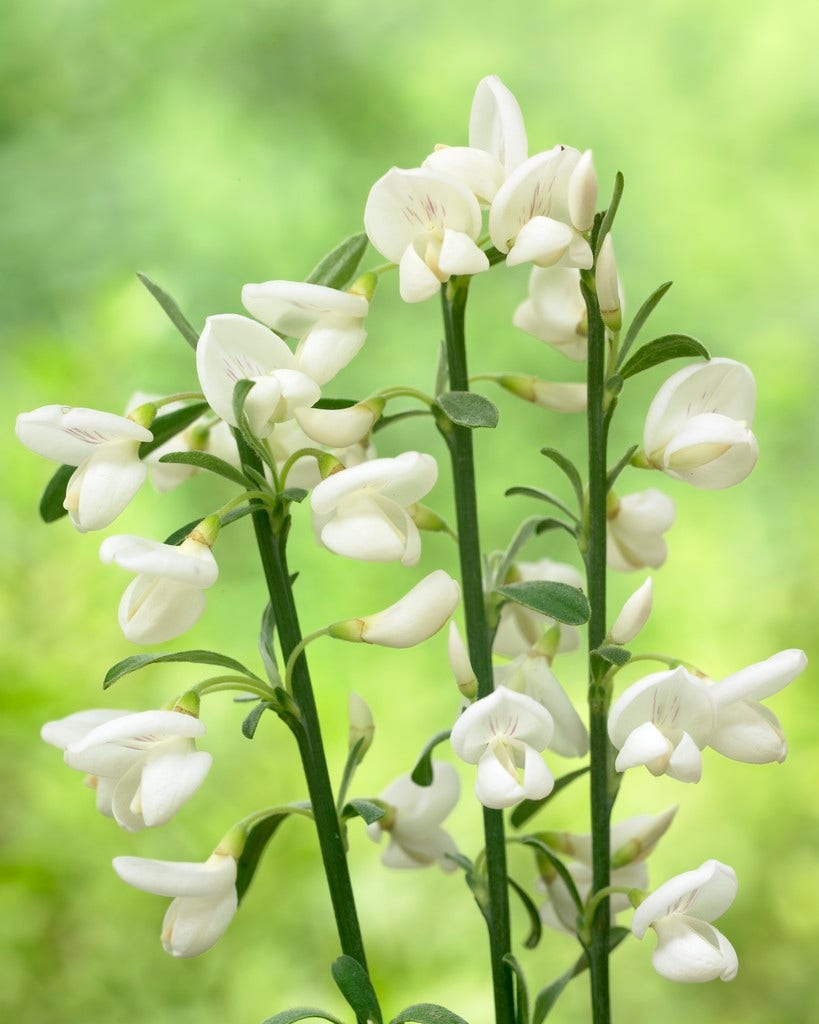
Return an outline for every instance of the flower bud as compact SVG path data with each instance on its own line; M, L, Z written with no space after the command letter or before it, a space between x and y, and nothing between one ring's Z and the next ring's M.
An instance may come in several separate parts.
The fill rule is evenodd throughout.
M521 398L541 407L560 412L581 412L587 408L587 388L585 383L570 383L545 381L532 376L505 374L495 379L503 388Z
M169 710L188 715L194 718L198 718L201 704L199 694L194 691L188 691L175 700Z
M652 606L653 590L652 578L648 577L646 581L628 598L613 625L609 635L612 642L619 645L625 644L634 639L644 626L650 614Z
M454 621L450 623L448 642L448 656L455 680L459 690L468 699L474 699L477 693L477 680L466 648L457 626Z
M622 325L622 317L617 270L611 234L607 234L604 240L597 258L595 276L596 290L602 318L607 327L614 331L619 331Z
M357 763L361 762L372 744L375 730L374 722L371 710L366 701L354 692L350 692L348 705L349 715L348 747L351 752L358 742L363 740L357 755Z
M671 824L678 809L676 805L657 815L636 817L612 827L611 840L612 851L611 868L617 869L626 865L645 860L654 849Z
M453 612L460 598L460 588L457 582L442 570L436 570L423 579L396 603L384 610L367 617L347 620L331 625L328 629L328 635L353 642L361 642L396 648L407 648L422 642L440 630Z
M570 176L568 187L568 204L570 217L575 227L582 232L588 231L593 225L598 195L598 180L592 157L592 150L587 150L582 154Z

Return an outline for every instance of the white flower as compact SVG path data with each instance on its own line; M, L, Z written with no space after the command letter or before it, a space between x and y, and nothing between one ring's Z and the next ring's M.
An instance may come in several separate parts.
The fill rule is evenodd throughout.
M474 698L477 691L477 681L467 649L455 622L450 623L448 639L448 656L451 668L458 688L464 696L470 699Z
M130 535L115 535L106 539L99 548L102 562L113 563L138 574L124 592L118 611L119 623L125 637L132 642L144 644L160 643L178 636L190 629L200 619L205 607L205 590L214 584L218 576L218 567L209 545L189 536L178 547Z
M580 286L580 273L576 268L555 266L547 268L536 267L532 269L529 281L529 296L516 310L513 317L513 325L548 344L572 361L584 361L587 354L587 312Z
M601 316L606 326L614 331L619 331L622 324L622 317L619 281L612 237L610 233L605 236L597 258L595 274L595 284Z
M337 554L365 561L399 561L406 566L417 564L421 551L420 535L406 508L417 502L432 488L437 478L437 463L431 455L408 452L393 458L375 459L330 475L313 490L311 502L315 532L322 544Z
M702 765L701 750L709 743L714 729L715 707L709 687L682 667L648 675L628 688L612 706L607 729L612 743L619 751L614 765L620 773L638 765L645 765L654 776L666 773L682 782L698 782L701 776Z
M544 408L566 413L583 412L587 407L587 387L586 383L562 382L553 382L526 375L514 374L501 374L494 378L504 389L525 400Z
M616 644L627 644L636 637L647 621L651 611L653 596L653 588L652 577L648 578L626 601L610 631L610 640Z
M733 902L737 891L737 879L733 869L715 860L708 860L697 869L674 877L662 885L636 908L630 930L639 939L643 938L649 926L654 928L658 942L651 961L659 974L671 981L688 982L704 982L717 979L730 982L736 975L739 963L733 945L710 922L722 915Z
M507 253L507 264L511 266L530 261L541 267L559 265L587 269L593 266L592 250L581 232L587 229L587 203L579 200L586 188L573 188L571 182L575 173L585 181L589 173L588 161L582 163L580 151L559 145L550 150L531 157L516 169L500 187L492 203L489 218L489 231L493 243L500 252ZM573 215L586 226L575 222Z
M512 602L503 604L493 646L494 653L512 658L527 652L538 643L545 631L556 624L552 619ZM536 581L541 580L561 582L582 590L584 582L580 573L572 566L545 558L535 562L520 562L515 564L515 581ZM560 624L559 652L571 651L579 647L580 635L576 627ZM513 582L509 578L503 582Z
M438 863L442 870L447 872L455 870L458 866L446 855L458 853L457 846L451 835L439 826L457 805L460 789L460 781L456 770L448 763L434 760L432 764L433 776L431 786L421 786L414 783L408 773L392 782L378 798L391 806L385 817L367 827L368 836L379 843L384 831L389 832L390 842L382 856L382 863L388 867L398 869L419 868Z
M208 317L196 350L197 370L201 388L210 406L219 417L232 426L238 426L233 409L233 393L237 381L247 379L256 383L246 399L245 410L250 428L257 437L263 438L270 434L275 423L291 419L296 409L313 406L320 396L320 388L314 379L298 367L296 358L282 339L263 325L236 313Z
M806 653L796 648L777 653L765 661L751 665L713 684L710 692L716 706L716 727L708 744L718 752L734 760L757 764L783 761L787 753L787 745L778 719L770 710L759 702L782 689L802 672L807 665Z
M401 297L408 302L422 301L434 295L452 274L476 274L489 268L487 256L476 244L481 228L481 212L476 198L466 186L456 179L424 168L405 170L394 167L375 183L369 194L364 215L365 228L372 244L385 258L399 264L399 285Z
M659 491L650 489L618 498L610 494L607 512L607 561L610 568L626 572L646 567L658 568L666 561L667 547L663 534L674 524L675 510L673 500Z
M360 442L367 436L380 416L385 404L385 399L376 398L364 401L348 407L337 409L326 409L308 408L295 410L295 420L309 438L314 442L333 448L343 449Z
M67 485L64 505L74 526L81 532L103 529L112 523L128 504L145 481L148 469L139 458L139 444L152 440L153 434L147 429L129 418L90 409L51 405L17 416L16 436L30 450L51 460L77 467Z
M586 728L565 691L551 670L547 657L534 648L507 664L493 667L495 687L505 687L533 698L548 711L553 721L554 730L547 747L565 757L583 757L588 751L589 742Z
M358 755L358 764L372 745L375 731L375 725L371 709L365 700L351 690L348 700L348 717L349 721L348 738L348 749L352 750L360 740L363 741Z
M252 315L272 329L299 340L295 355L296 367L319 385L326 384L355 357L367 337L363 323L369 311L369 303L364 296L310 283L276 280L257 284L246 284L242 290L242 303Z
M686 481L701 489L722 489L738 483L747 477L757 462L758 444L750 428L753 421L755 404L755 381L749 367L732 360L719 358L688 367L675 374L664 383L650 405L644 427L643 447L648 461L671 477Z
M550 743L554 728L552 717L536 700L501 686L491 694L477 701L464 711L453 727L451 734L451 744L457 756L468 763L479 765L474 793L484 806L498 809L513 806L525 798L538 800L551 792L555 781L540 754Z
M89 783L97 792L97 806L101 813L113 817L124 830L131 831L165 824L198 789L210 769L212 759L210 754L196 750L195 737L205 734L205 726L198 718L176 711L129 712L97 709L78 713L44 725L40 735L45 741L63 750L66 764L87 774Z
M460 598L460 585L443 570L435 570L417 584L397 602L382 611L366 617L346 620L333 624L328 631L331 636L353 642L361 642L395 648L405 648L417 645L437 633L451 616Z
M229 926L238 906L236 886L237 863L233 856L216 851L203 863L168 862L134 857L118 857L113 859L113 867L121 879L140 890L162 896L174 897L165 915L162 928L162 944L165 951L176 957L194 957L211 948Z

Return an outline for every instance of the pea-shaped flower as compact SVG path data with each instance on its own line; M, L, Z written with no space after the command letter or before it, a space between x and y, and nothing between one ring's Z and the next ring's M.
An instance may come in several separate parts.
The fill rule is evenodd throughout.
M671 528L675 519L675 507L672 499L658 490L651 489L620 497L611 492L608 499L606 523L607 535L607 564L617 571L627 572L646 567L659 568L667 559L667 545L663 535Z
M399 285L401 297L408 302L423 301L439 291L441 283L458 274L476 274L489 268L488 257L475 243L481 231L481 214L477 199L467 186L455 178L424 168L405 170L394 167L375 183L369 194L364 215L365 228L372 244L385 258L399 264Z
M683 369L668 379L662 386L649 407L644 428L643 445L646 457L651 464L673 478L685 481L701 489L721 489L735 485L745 479L756 465L759 447L751 429L755 407L755 380L748 366L729 359L719 358Z
M406 509L423 498L437 480L437 464L433 456L408 451L394 458L375 459L332 474L316 486L312 493L311 502L315 532L322 544L337 554L365 561L399 561L408 566L416 564L421 554L420 533Z
M451 744L457 756L468 763L478 765L475 794L484 806L497 809L513 806L523 799L540 799L552 791L554 780L540 753L550 744L554 729L552 716L535 699L500 686L492 693L466 708L454 725L451 734Z
M636 938L642 939L650 926L657 934L657 946L652 957L653 966L660 975L672 981L685 982L705 982L717 979L730 982L736 975L738 967L737 953L726 937L710 923L730 908L737 893L737 878L732 868L716 860L708 860L697 869L674 877L659 887L638 906L633 916L631 929Z
M513 316L513 325L549 345L572 361L583 361L587 354L587 312L580 286L580 273L576 268L558 266L546 268L536 267L532 269L529 281L529 296L516 310Z
M81 532L103 529L112 523L129 503L146 479L147 467L139 458L139 444L152 440L153 435L146 427L128 418L91 409L52 405L18 416L16 424L17 437L30 450L51 460L77 467L67 484L64 505L74 526Z

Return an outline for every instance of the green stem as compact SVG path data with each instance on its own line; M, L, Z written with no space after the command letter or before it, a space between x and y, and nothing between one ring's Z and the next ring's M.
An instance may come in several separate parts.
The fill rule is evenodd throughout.
M584 554L587 573L587 593L591 612L588 629L589 669L590 778L593 894L609 887L610 861L609 741L607 731L609 696L603 670L591 653L604 642L606 634L606 518L608 417L605 408L605 370L606 348L605 330L594 287L593 272L583 272L582 283L588 321L588 452L589 464L588 513L588 545ZM589 953L593 1024L610 1024L609 970L608 964L610 919L608 898L600 898L591 925L591 944Z
M319 720L306 659L302 657L295 662L293 677L293 694L300 708L304 728L295 731L316 825L318 839L342 951L357 960L366 971L366 959L349 872L340 821L337 813L322 740ZM289 519L275 521L261 505L252 518L270 600L284 658L288 659L302 640L286 556L286 541ZM259 460L237 431L237 439L242 465L260 470Z
M450 425L451 429L442 429L450 452L455 496L464 606L470 659L478 682L478 698L491 694L494 688L491 655L491 640L485 616L472 434L468 428ZM500 811L483 808L489 905L488 922L496 1024L511 1024L514 1020L514 1001L511 972L504 958L511 950L507 872L503 816ZM469 277L458 277L442 287L442 302L450 385L453 391L469 391L464 326Z

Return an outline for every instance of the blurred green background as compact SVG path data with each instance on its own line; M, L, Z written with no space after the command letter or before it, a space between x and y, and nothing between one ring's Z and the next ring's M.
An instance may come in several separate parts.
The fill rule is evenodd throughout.
M198 961L175 962L162 952L157 935L165 901L126 888L109 868L114 854L202 860L232 821L258 806L303 797L293 744L278 720L264 720L252 744L239 735L241 709L216 696L203 709L215 765L202 792L162 831L127 835L94 812L92 795L37 736L42 722L88 706L156 707L198 678L195 668L152 669L101 695L103 671L130 652L115 623L124 574L97 561L98 538L37 522L36 501L52 469L11 440L15 413L53 402L121 410L133 390L186 390L194 381L191 354L133 275L143 269L167 286L197 325L210 313L239 310L243 282L303 277L322 253L359 227L368 188L390 165L416 166L437 142L464 144L473 87L484 74L500 73L524 108L532 153L558 142L593 148L605 194L618 167L627 179L617 228L618 255L630 309L663 279L677 281L652 323L656 333L679 329L700 337L713 352L747 361L758 375L760 466L740 488L709 494L632 471L622 490L660 486L679 503L668 563L655 577L655 613L641 646L686 656L718 677L785 647L816 648L818 352L816 143L819 111L814 49L819 13L808 3L676 2L408 3L141 0L11 0L0 11L0 304L5 452L2 659L0 1008L15 1023L258 1021L291 1004L317 1004L345 1013L327 970L337 950L314 841L306 821L289 822L277 837L245 904L221 943ZM720 925L738 949L741 973L731 985L673 986L650 968L651 940L625 943L613 961L617 1021L806 1022L813 1019L819 924L816 700L812 670L770 702L787 731L791 752L783 766L745 767L708 753L698 787L632 772L623 787L618 818L681 804L675 827L651 859L654 884L715 856L738 869L740 897ZM374 976L388 1013L416 1001L440 1001L480 1024L490 1017L484 934L462 879L437 872L387 873L361 829L351 828L352 867ZM347 694L352 687L372 704L379 732L355 789L372 795L410 765L427 736L450 723L457 704L440 635L416 651L389 652L318 643L311 658L335 777L345 753ZM536 452L548 442L580 455L582 424L496 394L502 429L477 438L485 547L500 547L531 506L502 492L515 482L562 489L557 473ZM434 566L455 567L451 542L428 535L422 564L413 570L348 563L316 547L303 509L297 509L292 554L305 628L383 607ZM440 329L436 302L404 308L387 278L371 313L367 346L330 393L356 394L392 384L430 385ZM511 327L511 312L526 291L526 269L476 280L470 311L472 372L515 368L552 378L578 379L578 367ZM209 646L252 661L263 594L248 526L241 522L219 541L221 577L202 620L179 646ZM158 537L227 499L229 490L200 479L162 500L147 487L112 529ZM645 408L668 371L659 368L630 384L613 432L613 454L639 439ZM551 934L520 958L538 988L574 961L576 946ZM412 421L379 440L382 455L412 448L444 454L426 421ZM556 799L543 827L584 829L585 794L576 789ZM479 813L467 795L450 822L465 853L479 848ZM557 1022L586 1020L586 979L571 985L553 1014ZM582 700L583 662L569 657L556 664L566 688ZM528 554L573 559L568 541L540 538ZM611 580L612 609L644 578L640 573ZM430 503L450 514L444 464ZM532 866L515 851L513 874L531 886Z

